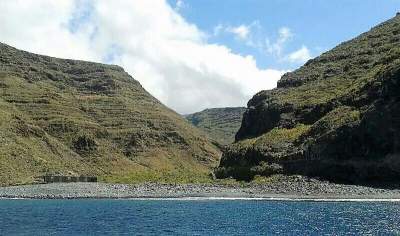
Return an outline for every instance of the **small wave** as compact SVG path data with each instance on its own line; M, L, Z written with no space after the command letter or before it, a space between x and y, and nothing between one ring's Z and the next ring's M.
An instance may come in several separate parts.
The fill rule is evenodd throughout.
M16 197L0 197L0 200L27 200L31 198Z
M282 201L305 202L400 202L400 198L310 198L282 197L143 197L121 198L98 198L92 197L94 198L83 198L90 201L90 199L97 200L117 200L140 201ZM0 200L33 200L36 198L22 197L0 197ZM79 198L71 198L72 199L78 200L82 198ZM46 198L40 198L40 200L46 200ZM61 200L68 200L63 198L58 198ZM54 200L56 199L50 198L47 200Z
M280 197L169 197L165 198L161 197L152 198L146 197L142 197L140 198L128 198L122 200L128 200L159 201L299 201L322 202L400 202L400 199L394 198L302 198Z

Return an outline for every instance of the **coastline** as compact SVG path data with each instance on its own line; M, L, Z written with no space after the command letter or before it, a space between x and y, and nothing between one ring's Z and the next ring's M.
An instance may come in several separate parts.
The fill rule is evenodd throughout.
M89 197L83 198L79 197L73 198L22 198L4 197L0 197L0 201L3 200L111 200L144 201L274 201L297 202L330 202L334 203L341 202L345 202L384 203L400 203L400 198L324 198L312 197L306 198L285 196L277 197L259 197L255 198L251 197L193 197L143 197L121 198L107 198Z
M165 184L153 183L131 184L91 183L63 183L43 184L0 187L0 199L135 199L139 200L143 199L164 200L272 200L277 201L281 200L290 201L331 201L338 202L342 201L385 202L400 202L400 188L391 189L385 188L377 188L355 185L338 184L297 176L280 177L276 180L268 183L228 184Z

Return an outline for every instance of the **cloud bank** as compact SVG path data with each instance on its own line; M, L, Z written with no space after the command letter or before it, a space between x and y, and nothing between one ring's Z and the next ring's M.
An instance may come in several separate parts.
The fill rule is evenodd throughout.
M0 14L0 41L28 51L58 57L110 63L120 65L144 86L148 91L165 104L180 113L185 114L211 107L238 106L245 105L249 98L260 90L273 88L284 71L258 68L254 57L235 54L227 46L207 43L207 35L194 25L189 23L181 16L176 8L170 6L165 0L116 0L112 1L100 0L75 1L67 0L1 0L0 7L5 14ZM246 28L233 29L239 37L247 37ZM303 56L294 55L293 59Z

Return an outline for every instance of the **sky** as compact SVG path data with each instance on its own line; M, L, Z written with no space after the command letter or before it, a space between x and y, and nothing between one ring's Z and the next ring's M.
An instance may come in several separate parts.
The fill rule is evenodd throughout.
M319 0L131 0L0 0L0 42L31 52L64 58L84 60L120 65L131 75L142 84L145 89L162 102L179 113L186 114L213 107L244 106L251 97L259 91L276 87L276 83L283 74L296 69L312 58L394 16L400 9L400 0L339 0L335 1Z

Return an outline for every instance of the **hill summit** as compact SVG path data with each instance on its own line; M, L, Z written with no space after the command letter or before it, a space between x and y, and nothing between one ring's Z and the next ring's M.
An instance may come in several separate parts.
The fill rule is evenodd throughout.
M222 177L232 176L239 179L252 179L255 175L267 176L278 173L314 176L340 182L365 183L399 182L400 176L400 16L399 15L379 25L350 41L343 43L318 57L309 61L298 70L284 75L280 80L276 89L258 92L249 102L239 131L236 135L236 141L223 154L217 176Z
M217 147L200 131L175 112L166 107L144 90L140 84L124 71L121 67L81 61L59 59L21 51L4 44L0 45L0 184L4 185L33 182L35 176L46 174L62 174L75 176L84 175L95 175L104 180L114 182L151 181L196 181L205 177L217 163L220 153Z

